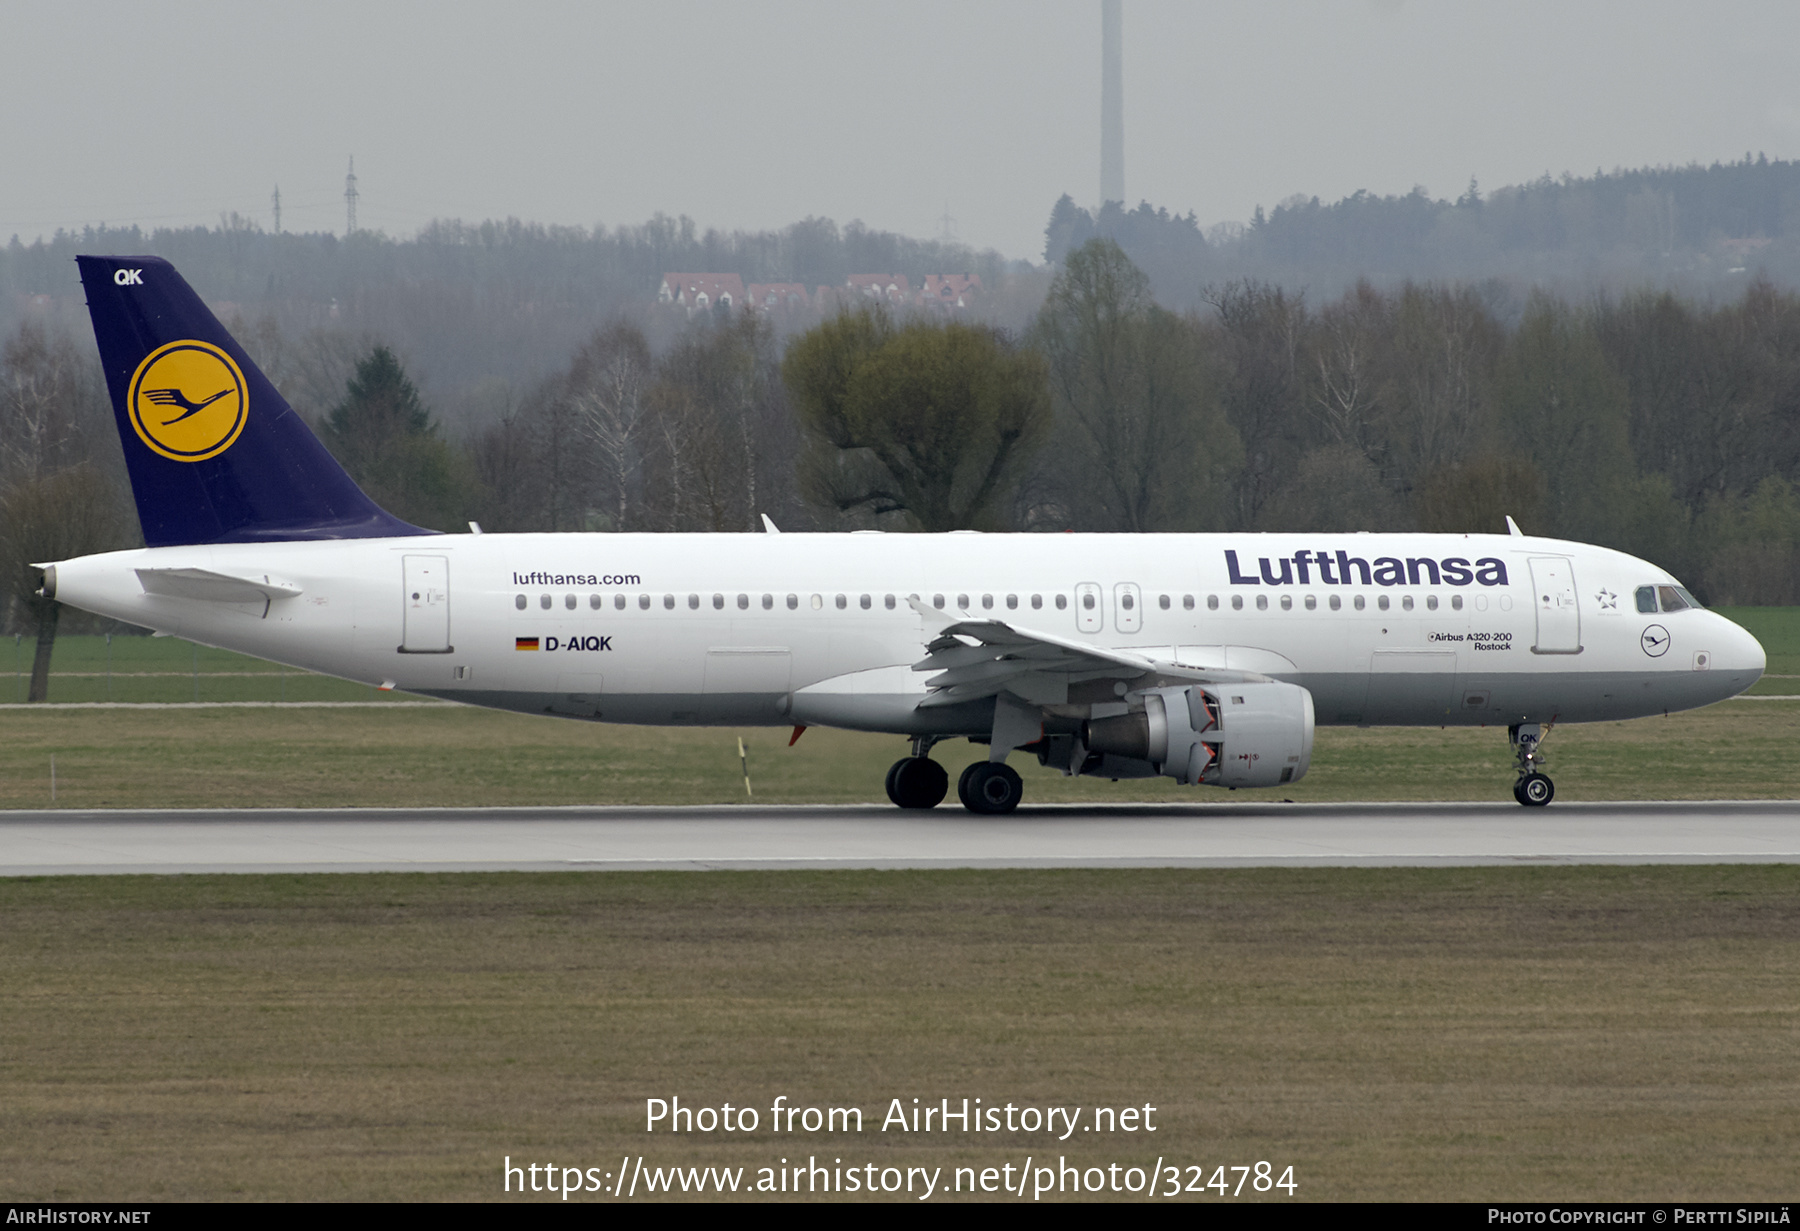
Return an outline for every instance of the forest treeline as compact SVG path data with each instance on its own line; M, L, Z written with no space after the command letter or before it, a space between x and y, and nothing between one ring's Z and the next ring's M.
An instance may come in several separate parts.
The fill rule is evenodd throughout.
M1737 162L1544 177L1484 194L1473 180L1456 199L1434 198L1422 187L1400 196L1359 192L1333 203L1299 194L1266 211L1259 205L1249 222L1202 229L1197 219L1142 204L1131 210L1113 202L1097 212L1081 208L1066 196L1055 205L1046 232L1045 258L1054 265L1092 237L1112 237L1152 278L1159 300L1172 307L1202 307L1207 283L1248 278L1334 296L1364 278L1384 286L1409 281L1495 281L1509 288L1535 287L1573 295L1651 285L1707 297L1730 297L1759 277L1785 287L1800 287L1800 162L1746 156Z
M1206 287L1246 281L1275 285L1321 305L1366 280L1387 293L1409 282L1478 284L1492 312L1514 327L1533 287L1578 301L1652 286L1703 301L1735 300L1757 278L1800 291L1800 163L1748 157L1736 163L1565 176L1483 192L1473 185L1454 199L1358 193L1335 202L1295 196L1238 224L1212 226L1149 204L1091 212L1064 198L1049 211L1043 266L953 244L813 217L767 232L708 229L683 216L614 227L544 226L513 219L488 222L434 221L412 236L275 233L236 215L211 228L90 228L0 247L0 338L28 317L86 328L73 257L78 252L158 255L171 260L223 318L272 325L295 349L291 361L318 372L318 387L298 390L309 416L328 412L342 388L350 355L381 341L402 360L446 429L461 435L486 427L611 320L628 317L660 354L686 330L682 315L653 309L662 276L674 271L734 273L744 281L839 286L853 273L978 274L985 289L976 316L1019 334L1029 330L1065 257L1092 238L1111 238L1149 278L1158 304L1177 311L1211 312Z
M237 314L294 338L334 335L366 344L378 339L404 358L458 429L496 415L505 398L560 367L597 327L621 315L634 319L659 348L679 330L678 315L653 311L661 278L670 271L734 271L746 281L841 286L853 272L901 273L920 284L926 274L975 272L992 288L1026 265L958 244L912 238L863 226L812 217L778 230L754 232L702 229L690 218L659 215L643 224L614 227L547 226L519 221L433 221L409 239L363 230L342 238L328 233L275 233L234 214L214 228L88 228L25 244L16 237L0 251L0 337L26 317L52 316L72 328L86 323L73 257L78 253L151 254L170 260L225 320ZM310 408L320 413L332 404L328 398Z
M248 350L374 498L408 521L456 532L473 519L489 531L755 531L766 513L785 529L1193 531L1502 530L1509 514L1528 532L1611 545L1664 565L1714 603L1800 603L1800 298L1757 280L1728 302L1700 305L1662 291L1577 302L1535 292L1517 313L1498 313L1479 289L1451 284L1358 285L1323 302L1274 284L1241 278L1207 285L1200 310L1170 311L1119 245L1100 237L1066 254L1038 313L1018 331L978 321L909 318L868 306L782 340L754 313L699 315L660 345L627 318L595 330L480 431L448 434L392 346L327 344L270 322L230 322ZM91 340L30 319L13 330L0 355L0 523L17 630L31 620L28 562L131 542L135 523ZM63 537L48 545L46 508Z

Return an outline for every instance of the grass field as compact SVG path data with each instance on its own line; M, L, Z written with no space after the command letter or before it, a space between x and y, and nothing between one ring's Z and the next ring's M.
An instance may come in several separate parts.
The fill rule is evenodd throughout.
M204 647L176 638L121 636L59 636L53 653L49 692L49 703L91 702L160 703L238 701L388 701L405 697L368 686L305 672L227 651ZM26 699L34 647L30 638L14 637L10 646L0 639L0 701L19 703Z
M50 706L0 711L0 808L463 806L611 804L727 804L746 801L736 746L740 733L747 744L755 803L884 802L883 774L906 745L896 738L812 728L790 749L787 730L620 727L450 707L333 709L75 709ZM1545 743L1559 799L1800 798L1800 701L1739 701L1665 718L1558 728ZM1509 800L1513 771L1503 729L1321 728L1309 776L1297 784L1270 791L1195 790L1161 779L1117 782L1069 778L1017 756L1029 803L1151 801L1217 804L1255 800ZM954 775L986 750L958 740L934 752ZM50 757L56 757L57 800L50 799Z
M814 1155L849 1165L983 1167L1065 1156L1080 1165L1292 1164L1301 1199L1786 1200L1800 1146L1800 868L1723 868L422 875L0 880L6 1012L0 1015L0 1194L6 1199L499 1198L502 1157L616 1171L619 1158L757 1167ZM1156 1134L912 1136L877 1129L889 1099L1156 1107ZM644 1099L678 1096L689 1105L859 1105L866 1131L785 1135L685 1136L643 1133Z
M621 1159L756 1168L812 1157L854 1165L997 1168L1063 1156L1080 1166L1292 1164L1300 1199L1786 1200L1800 1147L1800 867L1509 868L0 878L0 1200L502 1198L502 1159L615 1171ZM735 731L603 726L452 708L80 709L53 705L0 710L0 808L47 807L53 755L58 807L702 803L742 801ZM1546 744L1560 799L1800 797L1800 701L1737 701L1666 718L1558 729ZM1075 781L1027 767L1027 800L1505 799L1512 776L1503 731L1321 729L1310 776L1279 793L1192 793L1169 783ZM369 700L373 691L166 640L114 639L113 686L150 700L280 700L276 689L340 689L316 700ZM815 729L789 749L785 731L746 731L756 802L874 801L900 740ZM889 1099L1157 1108L1157 1134L913 1136L878 1131ZM860 1106L865 1132L776 1135L645 1135L644 1099L678 1096L689 1104ZM52 698L104 700L104 642L68 638ZM1800 611L1733 613L1769 645L1771 673L1800 675ZM981 752L960 742L939 751L952 770Z

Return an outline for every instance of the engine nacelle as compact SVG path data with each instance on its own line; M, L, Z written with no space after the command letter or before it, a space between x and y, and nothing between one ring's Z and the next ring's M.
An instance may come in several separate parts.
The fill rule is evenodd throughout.
M1088 720L1069 751L1084 761L1078 768L1068 764L1069 771L1124 776L1104 769L1104 763L1143 762L1151 771L1192 785L1207 784L1228 787L1267 787L1298 781L1309 769L1314 733L1314 709L1309 691L1296 685L1280 682L1159 688L1128 696L1128 713Z

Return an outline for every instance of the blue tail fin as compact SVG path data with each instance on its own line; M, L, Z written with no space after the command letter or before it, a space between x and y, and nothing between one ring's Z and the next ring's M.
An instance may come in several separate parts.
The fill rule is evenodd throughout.
M394 518L365 495L169 263L159 258L78 256L78 262L146 542L150 546L253 541L387 537L433 533Z

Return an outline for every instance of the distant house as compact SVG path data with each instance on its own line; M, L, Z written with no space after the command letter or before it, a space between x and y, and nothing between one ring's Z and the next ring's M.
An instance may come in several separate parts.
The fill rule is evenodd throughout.
M846 279L846 287L853 296L884 301L898 306L909 304L913 298L908 278L902 274L853 274Z
M919 299L920 305L929 308L958 309L969 307L982 290L982 283L979 275L965 274L926 275Z
M839 286L820 285L811 290L797 282L744 283L736 273L671 273L664 274L657 298L660 304L681 308L689 317L706 310L747 308L767 314L827 316L842 310L873 302L900 310L921 309L935 313L956 312L969 308L984 290L980 276L969 274L928 274L916 292L905 273L852 274Z
M811 305L806 287L800 283L785 282L780 283L750 284L748 288L748 301L751 307L762 312L785 311L806 311Z
M658 295L658 303L681 306L690 317L697 312L722 307L729 309L747 304L745 288L740 275L733 273L665 273Z

